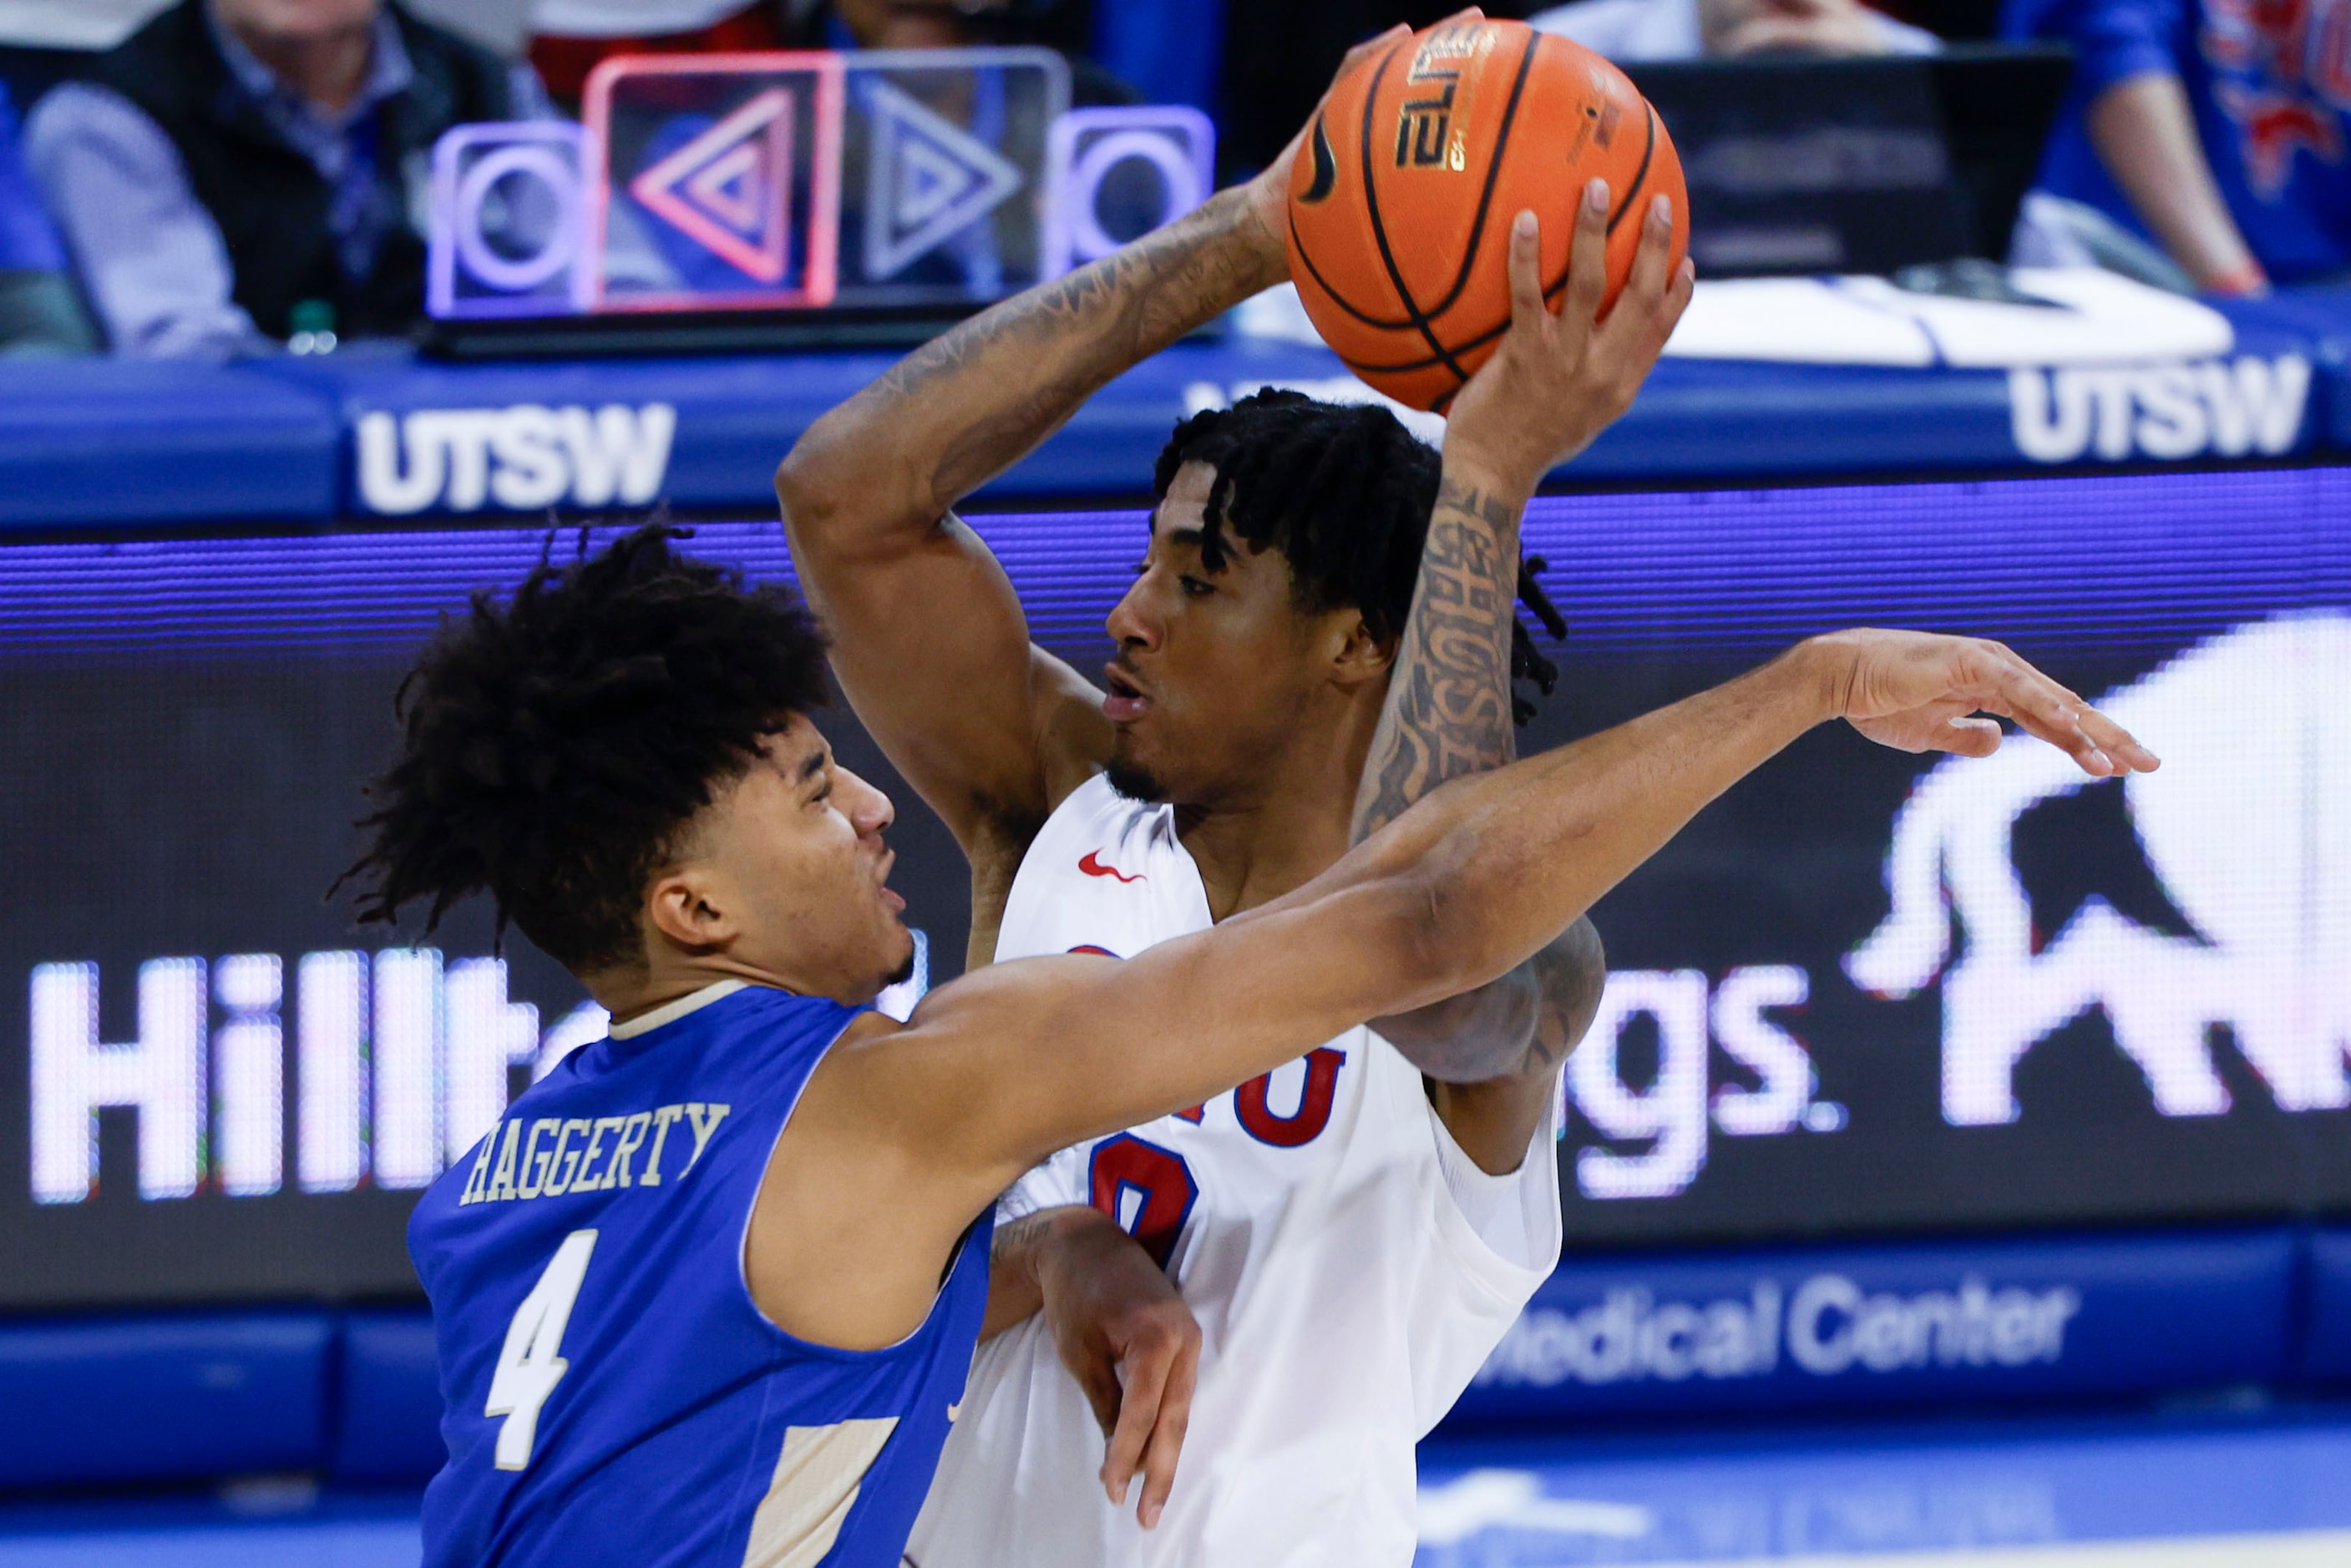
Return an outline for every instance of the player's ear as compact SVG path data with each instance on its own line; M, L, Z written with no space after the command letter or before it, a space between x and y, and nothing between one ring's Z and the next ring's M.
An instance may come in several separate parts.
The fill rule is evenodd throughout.
M657 877L647 892L645 920L659 937L691 952L722 947L737 934L737 927L728 900L706 867L696 865L670 870Z
M1361 612L1351 609L1333 613L1332 629L1333 636L1332 677L1343 685L1354 686L1384 675L1394 662L1397 648L1397 638L1375 638Z

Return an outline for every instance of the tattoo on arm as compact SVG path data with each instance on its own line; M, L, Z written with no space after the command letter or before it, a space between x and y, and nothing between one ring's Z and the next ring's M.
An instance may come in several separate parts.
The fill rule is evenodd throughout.
M1504 766L1515 758L1510 660L1518 579L1520 505L1448 476L1440 482L1413 602L1356 802L1351 840L1360 843L1449 778ZM1378 1023L1384 1035L1430 1076L1458 1083L1552 1070L1572 1051L1596 1010L1601 966L1596 932L1582 919L1523 964L1479 991Z
M960 325L911 354L853 400L869 418L889 420L893 462L915 462L929 505L939 513L1014 462L1072 415L1084 400L1112 378L1280 278L1280 265L1241 234L1241 226L1258 223L1242 192L1230 191L1215 197L1194 213L1052 284L1029 290ZM935 419L910 425L906 416L917 407Z
M1448 477L1441 481L1409 616L1357 799L1351 839L1359 843L1451 777L1502 767L1515 758L1515 734L1510 705L1510 662L1516 599L1519 506Z
M1040 1210L998 1226L991 1240L989 1293L984 1311L981 1340L989 1339L1033 1315L1042 1305L1041 1287L1036 1273L1036 1254L1049 1238L1054 1211Z
M1605 968L1595 930L1582 919L1516 969L1479 990L1376 1023L1379 1032L1428 1077L1443 1082L1471 1083L1509 1075L1550 1073L1573 1051L1595 1017L1604 987Z

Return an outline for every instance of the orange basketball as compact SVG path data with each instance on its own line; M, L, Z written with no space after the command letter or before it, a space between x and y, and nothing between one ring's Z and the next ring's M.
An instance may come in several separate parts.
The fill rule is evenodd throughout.
M1541 219L1541 274L1554 308L1565 286L1577 202L1592 177L1609 182L1608 298L1613 300L1630 272L1649 200L1663 192L1674 204L1673 265L1678 265L1687 242L1687 201L1681 164L1661 119L1620 70L1582 46L1511 21L1447 22L1384 48L1337 83L1301 145L1290 178L1289 250L1293 276L1307 312L1325 340L1366 383L1415 408L1440 410L1487 358L1510 321L1506 247L1515 213L1531 208Z

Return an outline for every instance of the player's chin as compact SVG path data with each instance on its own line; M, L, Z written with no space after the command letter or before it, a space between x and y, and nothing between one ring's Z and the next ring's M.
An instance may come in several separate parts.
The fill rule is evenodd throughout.
M886 913L887 929L880 950L880 961L877 966L883 975L875 990L903 983L913 976L917 954L914 934L893 910Z
M1123 726L1118 731L1105 772L1106 780L1118 794L1132 800L1155 804L1169 799L1164 775L1150 761L1151 748L1134 733L1133 726Z

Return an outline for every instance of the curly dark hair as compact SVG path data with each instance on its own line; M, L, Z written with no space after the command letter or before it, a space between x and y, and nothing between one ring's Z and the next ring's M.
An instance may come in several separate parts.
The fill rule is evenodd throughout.
M1380 404L1324 404L1298 392L1268 389L1180 421L1155 462L1154 497L1161 501L1184 463L1204 462L1217 471L1205 510L1201 559L1209 571L1222 570L1228 558L1228 532L1255 551L1279 546L1289 565L1302 608L1317 613L1340 608L1358 609L1374 639L1385 640L1400 634L1406 621L1440 477L1441 457ZM1556 687L1557 668L1538 652L1523 623L1513 622L1511 674L1548 694ZM1518 596L1554 639L1565 638L1566 625L1534 576L1547 566L1539 556L1520 562ZM1535 713L1533 701L1512 693L1513 717L1523 726Z
M681 828L757 756L762 740L827 701L824 636L799 600L781 586L747 587L739 573L683 556L673 545L691 531L651 523L590 554L584 529L577 558L560 566L543 559L504 603L486 590L444 625L394 697L402 742L397 759L367 790L376 809L359 825L373 833L366 852L337 882L358 881L362 921L392 923L409 904L429 900L428 933L455 902L479 891L490 894L501 935L509 922L574 972L627 961L637 943L637 915L646 881L674 850Z

